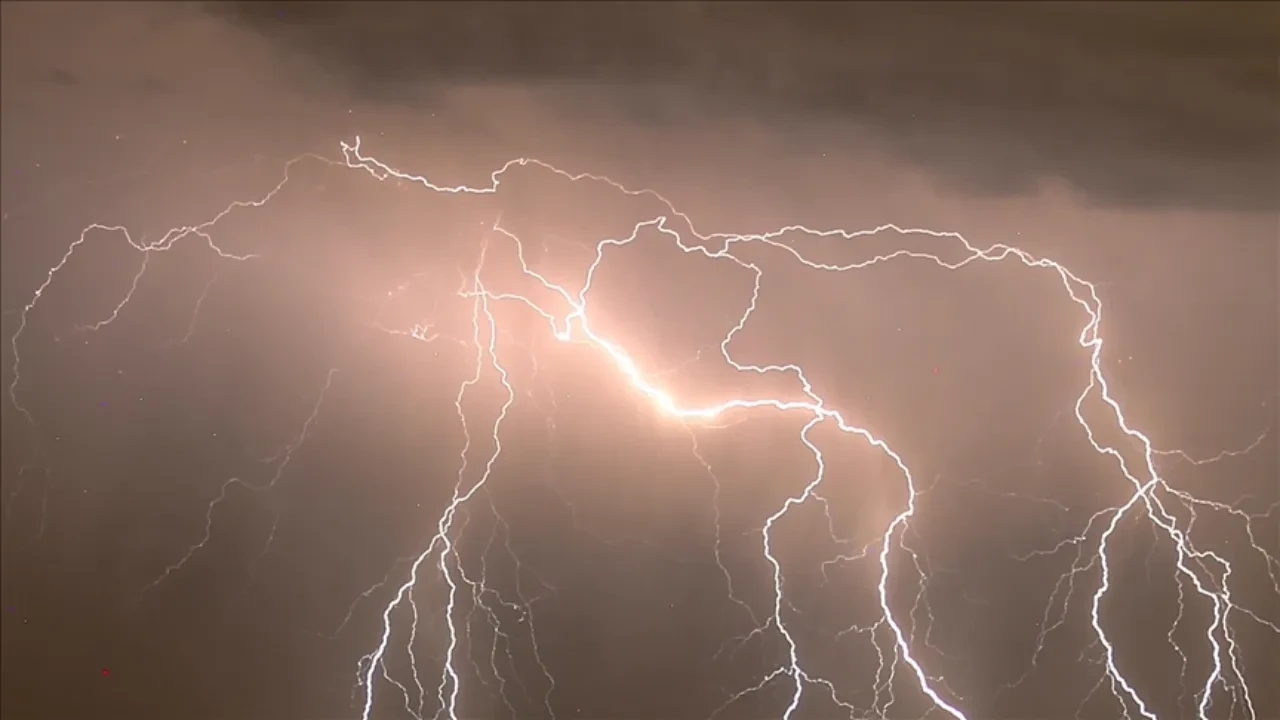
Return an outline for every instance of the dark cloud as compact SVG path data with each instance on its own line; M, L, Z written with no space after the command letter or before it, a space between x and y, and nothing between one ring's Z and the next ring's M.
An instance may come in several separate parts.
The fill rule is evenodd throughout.
M461 84L518 84L565 89L576 110L606 111L645 123L678 122L692 113L748 116L776 125L807 119L848 121L870 131L884 146L970 193L1007 195L1034 191L1041 180L1062 179L1102 205L1173 205L1268 211L1277 208L1277 163L1280 159L1280 84L1277 65L1280 6L1267 3L1162 4L693 3L683 4L577 3L552 4L388 3L217 3L207 11L272 39L278 47L317 62L336 84L363 97L403 104L432 102L433 90Z

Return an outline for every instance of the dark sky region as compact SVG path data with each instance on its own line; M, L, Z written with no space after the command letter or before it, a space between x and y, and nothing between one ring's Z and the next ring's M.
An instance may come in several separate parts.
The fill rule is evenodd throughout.
M311 719L316 718L1001 718L1280 718L1280 563L1277 421L1280 193L1280 10L1275 3L945 4L33 3L0 3L0 215L4 358L0 716L7 718ZM739 364L802 366L817 396L900 454L916 485L865 440L824 421L808 434L825 468L815 495L796 503L820 466L800 435L811 414L760 409L682 421L639 392L606 351L559 341L527 304L495 299L472 337L476 267L489 294L521 294L562 319L570 308L520 271L514 234L530 267L577 294L600 242L664 214L691 253L651 226L604 252L587 298L590 323L683 408L745 397L805 400L795 376L732 371L719 346L753 301L753 274L716 250L762 269L755 311L727 348ZM1150 438L1158 481L1148 498L1111 522L1149 473L1140 437L1126 436L1096 385L1079 406L1099 454L1074 410L1090 379L1090 351L1077 343L1090 317L1053 271L1009 260L942 269L967 257L960 239L889 231L848 239L792 231L770 243L695 237L785 227L871 229L886 224L960 232L976 247L1013 244L1091 281L1102 304L1100 369L1128 427ZM522 156L658 192L677 207L526 163L507 170L496 194L445 193L343 166L343 146L360 136L360 153L443 186L489 186L491 173ZM439 542L394 612L368 706L364 657L378 649L386 612L456 493L473 489L500 445L491 473L452 517L443 568ZM234 201L259 200L287 176L272 200L166 245L166 231L206 223ZM46 286L49 272L91 223L129 230L92 229ZM889 616L880 607L881 542L890 527L884 588Z

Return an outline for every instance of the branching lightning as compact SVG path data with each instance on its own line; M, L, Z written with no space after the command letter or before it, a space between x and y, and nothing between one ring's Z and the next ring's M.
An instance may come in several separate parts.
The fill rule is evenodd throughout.
M47 274L23 309L11 345L14 365L9 400L34 428L38 419L21 401L21 344L31 313L82 244L94 236L120 236L142 257L130 288L120 302L82 330L103 332L130 304L152 256L189 237L199 237L219 259L250 261L257 256L224 252L213 238L217 223L233 211L262 208L286 185L292 166L306 157L441 194L495 195L511 168L532 168L572 182L598 183L662 208L634 225L629 236L598 240L583 283L575 289L554 282L528 261L524 241L496 220L480 238L476 264L461 271L455 298L470 307L471 337L451 338L424 324L408 330L373 326L426 343L451 341L471 349L472 371L459 385L454 404L464 438L451 496L399 582L396 568L355 602L394 589L381 614L380 631L355 672L361 720L371 720L380 694L393 689L393 705L414 718L466 717L469 690L476 682L490 687L511 716L557 716L555 671L538 650L535 608L555 590L519 562L506 521L491 508L497 522L476 562L468 562L464 535L471 509L504 474L503 430L512 406L533 393L515 384L502 359L509 345L538 357L502 329L494 308L511 305L545 322L549 337L597 353L615 368L618 382L690 432L692 456L714 485L715 553L727 601L753 627L733 643L772 633L785 649L774 668L732 693L710 715L731 714L734 703L769 686L785 686L788 698L779 716L790 720L810 692L855 717L886 717L895 705L967 720L966 697L977 689L951 688L942 669L926 667L919 648L930 647L929 562L913 541L920 499L929 490L889 441L860 425L818 393L803 367L795 364L754 365L736 358L732 346L758 309L766 267L740 251L755 244L769 246L812 273L848 273L887 263L917 262L954 272L978 263L1008 263L1057 282L1081 319L1077 342L1088 358L1082 386L1071 410L1091 449L1110 460L1129 493L1125 502L1097 511L1077 534L1018 558L1024 562L1069 553L1072 561L1046 601L1036 646L1023 675L1004 686L1014 688L1032 675L1051 635L1066 623L1071 604L1086 586L1088 626L1093 636L1081 657L1098 662L1098 682L1081 706L1106 689L1114 716L1155 719L1164 689L1138 683L1101 609L1115 587L1114 537L1123 520L1141 517L1173 553L1179 615L1167 635L1171 651L1182 659L1182 699L1190 695L1199 720L1239 715L1258 720L1241 643L1280 636L1280 604L1253 606L1239 596L1240 562L1263 564L1280 601L1280 563L1254 529L1259 517L1276 513L1275 503L1261 513L1199 497L1166 481L1157 458L1203 465L1247 454L1261 445L1270 431L1246 447L1203 458L1157 447L1146 433L1130 423L1104 372L1103 304L1096 286L1060 263L1002 243L980 248L958 233L885 225L867 230L819 230L796 224L752 234L700 233L691 218L654 190L629 188L601 174L571 173L539 160L519 157L496 169L485 186L445 186L394 168L364 153L359 139L342 146L342 162L308 155L289 162L283 179L258 200L233 202L207 222L170 230L156 242L135 241L124 227L95 224L86 228ZM821 676L809 666L793 630L786 569L773 550L777 522L803 504L821 505L834 539L835 527L820 488L833 481L813 430L825 425L877 450L898 470L907 498L872 543L822 562L823 576L842 563L876 558L879 618L870 625L849 628L840 634L866 638L880 660L870 706L857 706L841 689L858 678ZM660 234L682 252L717 261L753 280L753 292L734 325L716 344L723 364L735 373L789 377L798 389L794 397L732 395L710 404L693 404L664 388L661 374L638 364L628 346L593 327L590 298L599 269L613 249L632 244L645 232ZM722 479L697 447L697 429L744 415L787 417L804 421L795 441L812 459L800 488L763 521L758 550L771 576L772 604L763 614L737 595L734 579L721 558L718 500ZM947 251L901 249L849 264L817 263L784 236L852 241L890 233L927 238ZM260 486L232 478L208 506L203 536L146 589L180 569L212 537L215 511L235 484L261 491L275 486L312 429L336 372L331 370L302 429L274 464L273 476ZM422 588L430 575L442 579L447 593L440 608L446 640L438 675L427 676L419 642ZM1198 516L1212 514L1241 526L1256 557L1244 561L1207 546L1194 531ZM556 299L555 309L490 279L490 250L500 244L514 250L521 276ZM1209 671L1196 678L1174 632L1192 620L1183 613L1190 596L1200 597L1210 610L1199 630ZM490 584L486 557L499 547L518 569L515 588L503 592ZM527 637L538 678L514 674L513 633ZM487 651L462 652L477 617L488 624L493 641ZM490 385L502 394L500 406L477 420L475 390ZM905 601L890 588L905 573L918 590ZM392 657L408 659L409 673L395 673ZM194 315L183 342L197 330ZM539 589L533 592L522 579L532 577ZM214 287L210 279L195 310ZM352 603L339 632L357 610Z
M274 470L270 478L260 484L251 484L239 478L231 478L222 483L218 494L209 504L205 513L204 533L198 542L191 545L180 559L165 568L159 576L143 589L144 594L159 585L172 574L182 569L196 553L205 547L212 537L215 511L219 505L227 499L230 489L234 486L242 486L255 493L263 493L274 489L280 481L291 461L295 452L305 443L338 370L334 368L329 371L310 414L306 419L295 440L288 444L278 457L268 459L269 463L274 465ZM274 539L278 527L279 517L278 512L274 517L269 533L261 551L252 564L256 564L267 553Z

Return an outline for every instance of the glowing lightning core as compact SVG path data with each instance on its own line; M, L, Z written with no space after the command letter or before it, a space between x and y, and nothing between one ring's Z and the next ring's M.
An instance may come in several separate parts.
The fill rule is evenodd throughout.
M359 139L342 146L343 162L305 156L446 194L496 194L507 170L520 166L537 168L570 180L602 183L621 193L656 200L664 212L636 224L627 238L599 240L582 286L574 293L529 266L521 239L495 221L473 268L456 294L471 302L473 373L460 386L454 402L465 439L451 500L436 521L433 536L410 564L408 574L381 613L381 631L374 649L360 660L356 681L363 692L362 719L370 720L380 678L401 691L405 712L423 719L427 696L414 656L420 611L414 593L424 572L435 566L448 588L443 611L448 637L443 668L434 692L438 715L457 720L463 680L457 660L460 630L459 593L470 593L472 612L484 612L495 633L489 668L510 713L516 715L496 660L501 643L510 659L510 640L501 617L515 617L525 625L546 686L539 705L553 718L554 677L538 653L532 601L519 586L512 600L487 585L484 565L478 574L463 567L458 545L467 504L486 490L502 452L502 427L518 394L498 353L499 324L492 310L495 303L516 303L541 317L556 340L586 344L607 357L623 381L663 413L685 424L712 422L730 413L767 412L807 418L797 438L812 456L816 468L801 492L787 499L765 520L761 535L761 552L772 571L773 601L770 614L751 633L777 632L787 648L785 661L754 684L732 695L716 714L744 696L786 678L792 690L782 718L791 718L807 688L821 688L831 700L853 714L868 712L838 698L835 682L809 671L788 626L782 566L772 551L773 527L791 510L810 501L826 504L818 491L827 476L823 454L810 435L822 423L863 440L894 462L908 491L905 506L887 523L878 542L862 552L877 557L880 619L867 629L882 665L876 673L874 714L883 716L893 704L897 670L903 669L933 707L958 720L966 720L963 697L927 671L914 652L914 615L892 607L889 588L897 549L909 556L920 588L915 605L922 604L928 575L905 539L923 489L904 458L885 441L826 403L799 365L753 365L736 360L730 348L757 308L765 268L736 254L739 247L760 243L788 253L798 263L815 272L841 273L899 260L924 261L953 272L976 262L1015 262L1058 279L1067 299L1080 308L1083 323L1077 339L1089 355L1088 378L1072 410L1092 449L1112 459L1132 491L1125 503L1097 512L1078 535L1027 557L1075 549L1077 557L1050 596L1029 675L1050 631L1061 625L1080 573L1097 568L1101 577L1090 598L1090 625L1105 668L1098 683L1109 687L1120 715L1157 718L1149 699L1126 674L1099 609L1113 586L1111 542L1122 519L1141 512L1174 551L1180 613L1168 639L1182 659L1184 691L1188 657L1172 638L1181 621L1186 587L1206 600L1212 610L1203 636L1210 649L1210 668L1195 693L1198 718L1210 720L1214 689L1228 690L1232 715L1238 706L1249 719L1257 720L1234 622L1252 622L1264 632L1280 635L1278 624L1233 597L1233 565L1219 553L1199 547L1191 538L1197 511L1225 513L1243 524L1280 597L1279 562L1254 538L1254 516L1234 506L1198 498L1165 482L1157 468L1157 456L1177 456L1199 464L1252 451L1263 438L1248 448L1199 461L1178 450L1160 450L1127 419L1103 372L1102 304L1095 286L1059 263L1001 243L980 249L958 233L883 225L866 231L816 230L797 224L758 234L698 233L691 219L655 190L632 190L602 175L570 173L536 159L511 160L491 174L489 186L443 186L395 169L362 152ZM750 301L719 345L721 359L736 373L791 376L799 385L803 398L731 397L709 405L690 405L661 387L622 344L593 330L588 297L607 248L632 244L645 229L664 234L682 251L730 264L754 278ZM286 177L259 201L233 203L206 223L171 230L155 243L135 242L122 226L88 226L44 279L23 311L12 344L15 372L8 391L13 405L34 425L34 415L19 402L19 340L27 328L30 313L78 247L95 231L119 233L144 257L129 292L106 318L87 327L100 330L116 319L132 297L152 255L191 235L201 236L220 258L245 259L222 251L210 235L216 223L237 208L260 208L288 181ZM845 265L817 263L780 238L790 234L851 240L887 232L926 236L958 245L963 256L950 262L939 254L903 249ZM486 253L490 242L511 243L524 276L563 301L569 312L558 315L527 296L490 287L484 279ZM469 393L487 374L498 380L504 399L482 438L476 437L466 409ZM398 615L407 609L411 619L404 648L410 662L413 688L394 678L387 665ZM1087 419L1083 404L1092 398L1101 402L1127 445L1105 443L1099 419ZM444 337L420 326L407 335L426 343ZM300 444L320 408L318 404L289 454ZM732 582L722 564L731 600L755 615L734 595ZM878 636L887 633L891 645L883 649ZM711 467L696 451L695 455L714 479ZM289 460L287 454L277 468L276 480ZM477 678L487 682L473 658Z

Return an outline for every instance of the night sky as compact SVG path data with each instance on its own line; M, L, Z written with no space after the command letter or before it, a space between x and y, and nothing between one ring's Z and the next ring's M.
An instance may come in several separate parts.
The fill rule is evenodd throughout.
M0 8L3 401L1 630L2 717L245 720L368 718L814 719L841 718L1280 718L1280 169L1280 4L967 4L3 3Z

